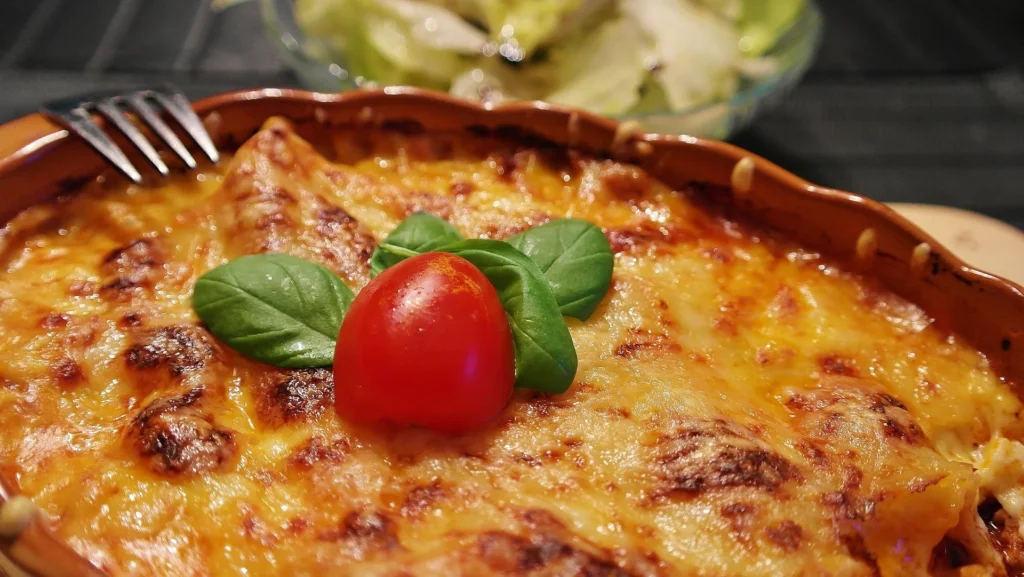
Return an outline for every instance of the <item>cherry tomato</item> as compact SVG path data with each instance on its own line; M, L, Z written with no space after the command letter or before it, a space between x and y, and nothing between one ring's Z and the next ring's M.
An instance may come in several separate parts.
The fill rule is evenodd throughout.
M495 417L505 406L513 390L515 371L511 330L495 289L481 272L463 258L445 253L429 253L407 259L381 273L360 292L347 312L339 334L334 360L335 404L341 416L358 423L383 422L421 426L448 433L471 431Z

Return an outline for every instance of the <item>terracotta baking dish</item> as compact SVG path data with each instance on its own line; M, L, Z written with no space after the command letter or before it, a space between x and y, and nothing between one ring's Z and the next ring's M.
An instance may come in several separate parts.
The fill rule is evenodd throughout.
M576 147L588 153L636 163L671 187L682 187L694 182L734 188L731 202L760 221L885 283L891 290L923 307L939 324L963 336L988 357L999 374L1012 383L1024 382L1024 356L1017 350L1024 345L1024 289L998 277L971 268L907 220L881 204L857 195L812 185L777 166L728 144L684 136L643 135L601 117L536 103L520 103L489 109L428 91L405 89L328 94L289 90L267 89L229 93L208 98L194 104L221 149L232 150L248 139L269 116L283 116L295 122L337 126L376 123L405 130L489 132L514 138L540 139L558 147ZM0 223L27 207L73 190L105 169L103 161L76 138L35 114L0 127ZM26 528L10 517L15 507L6 507L0 519L0 549L27 569L43 576L102 575L66 546L54 540L37 514ZM0 505L12 499L10 485L0 478ZM753 166L753 180L748 192L744 180Z

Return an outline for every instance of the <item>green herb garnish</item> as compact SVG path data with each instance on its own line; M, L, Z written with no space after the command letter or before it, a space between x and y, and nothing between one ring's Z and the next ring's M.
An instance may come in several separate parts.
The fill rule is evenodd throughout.
M286 254L262 254L241 257L206 273L198 279L192 297L193 308L212 334L232 348L252 359L283 368L307 368L332 366L335 342L345 313L354 298L352 291L334 274L322 266Z
M507 243L494 240L470 239L440 248L439 252L451 253L466 259L480 270L496 289L512 330L515 354L516 386L551 393L564 393L572 383L577 369L577 356L571 336L559 310L555 297L542 273L530 259Z
M411 256L433 251L445 245L462 240L460 233L448 222L435 216L421 212L412 215L399 224L377 248L371 257L371 273L375 276L384 270Z
M562 314L585 321L591 316L606 294L611 284L614 256L607 239L600 228L586 221L575 219L564 219L554 221L524 232L509 239L508 243L529 257L544 274L551 287Z

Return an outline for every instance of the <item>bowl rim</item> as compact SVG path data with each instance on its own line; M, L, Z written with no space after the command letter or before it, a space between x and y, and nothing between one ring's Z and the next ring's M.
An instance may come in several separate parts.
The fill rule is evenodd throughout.
M739 89L726 98L720 98L676 111L668 109L664 110L620 114L609 116L619 121L635 120L640 121L696 116L723 107L730 110L740 109L760 100L767 98L780 89L784 89L792 82L798 82L807 72L817 58L825 32L825 17L818 0L803 0L803 5L795 19L786 26L771 47L761 57L768 57L803 52L803 57L795 60L785 67L778 69L759 81ZM306 35L300 31L298 37L283 24L277 0L259 0L264 29L282 59L294 70L300 67L316 67L336 78L343 91L364 89L348 68L348 64L343 54L335 62L318 59L306 46L312 43L322 44L324 40ZM796 36L801 24L807 26L806 34ZM373 86L365 89L375 89L384 87ZM332 70L335 65L339 71ZM726 132L733 131L731 126Z
M434 113L478 118L503 119L514 127L536 126L556 118L580 129L582 135L610 151L623 134L629 143L647 143L652 150L678 155L702 155L701 160L714 158L733 166L746 159L752 161L757 177L776 181L782 187L808 201L822 200L837 204L850 213L862 214L872 222L889 225L918 243L927 243L931 250L933 267L940 262L946 267L941 274L957 277L956 282L979 288L977 299L999 297L1003 306L1013 306L1017 314L1024 314L1024 288L1008 280L973 268L907 219L885 205L857 194L812 184L769 161L725 142L683 135L642 134L627 122L622 123L591 113L539 102L517 102L489 107L456 98L446 94L417 88L393 87L330 94L291 89L264 88L223 93L196 101L194 108L201 117L217 114L239 104L254 101L282 107L300 105L309 112L309 119L316 118L318 110L340 107L361 111L387 105L418 107L419 113L427 109ZM74 154L87 150L67 132L39 115L30 115L0 126L0 182L17 182L19 170L30 169L40 158L75 144ZM42 575L63 575L76 574L100 577L106 574L77 554L51 531L43 518L37 514L26 529L12 540L9 535L0 535L0 552L9 552L20 544L23 554L27 549L37 562L52 563L55 572ZM16 496L13 485L0 475L0 507ZM1012 335L1015 343L1024 342L1024 330L1007 327L1005 334ZM975 348L988 354L988 349L972 341ZM572 143L556 144L561 148L576 148ZM1006 351L1009 338L1001 336ZM1017 371L1024 374L1023 365L1018 364ZM98 157L93 159L98 167L102 164ZM592 147L584 145L588 153Z

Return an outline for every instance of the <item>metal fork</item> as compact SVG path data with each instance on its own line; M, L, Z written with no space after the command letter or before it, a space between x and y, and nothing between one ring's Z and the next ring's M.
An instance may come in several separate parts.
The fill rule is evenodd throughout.
M92 113L97 112L104 117L132 143L164 177L169 176L169 169L154 147L137 127L125 116L125 112L132 112L146 124L190 170L196 167L195 159L171 128L160 116L157 108L162 108L182 127L211 161L217 162L219 154L202 122L192 109L186 97L174 85L166 84L160 87L132 92L71 98L47 103L41 109L42 113L83 139L124 175L137 184L142 182L142 175L122 151L92 119Z

